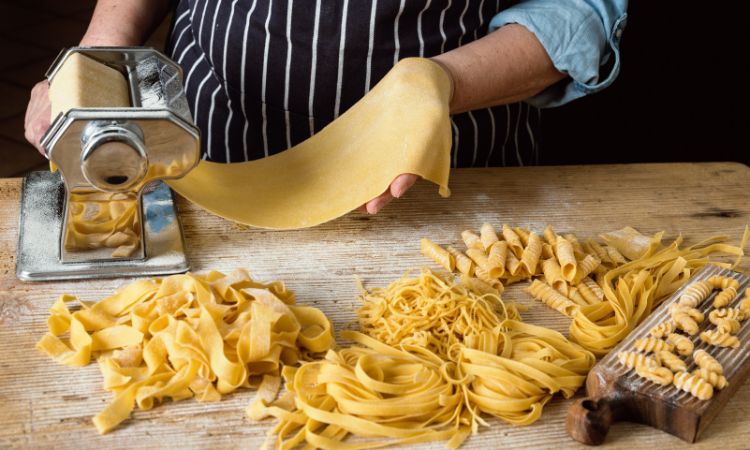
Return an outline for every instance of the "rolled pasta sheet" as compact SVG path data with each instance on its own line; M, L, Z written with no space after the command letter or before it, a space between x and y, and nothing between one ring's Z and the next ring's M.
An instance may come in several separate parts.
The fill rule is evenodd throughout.
M604 300L605 296L603 291L600 286L596 281L589 277L585 277L581 282L586 285L596 296L600 300Z
M523 246L525 247L528 245L528 241L530 233L530 231L526 229L519 227L513 227L513 231L516 233L520 240Z
M625 264L628 262L623 255L614 247L607 245L605 248L610 260L614 263L618 265Z
M686 372L681 372L674 375L673 384L679 389L689 393L700 400L707 400L713 397L713 389L712 385L700 377Z
M548 284L558 291L566 294L568 290L568 286L566 280L563 278L560 266L555 259L547 259L542 262L542 268L545 280Z
M574 284L579 284L583 279L587 277L591 274L600 266L601 262L598 258L592 255L587 254L579 261L574 281L573 280Z
M554 249L553 245L547 243L543 243L542 248L542 253L541 258L546 259L555 258Z
M557 236L553 229L550 225L547 225L544 231L543 230L543 235L545 239L547 244L554 246L556 243Z
M576 287L581 296L583 297L587 304L591 305L599 303L602 301L587 284L582 282L577 285Z
M740 344L739 339L735 336L728 333L724 333L717 329L712 329L700 333L700 339L708 344L719 347L739 348Z
M681 355L687 356L692 354L694 349L694 345L691 339L683 335L676 333L670 333L667 337L667 342L673 345L675 350Z
M537 268L542 249L542 239L533 231L529 233L527 246L523 251L521 258L521 264L526 270L528 274L533 275L537 273Z
M584 252L588 254L592 254L596 256L604 263L612 265L613 263L609 255L602 245L597 242L590 239L583 243Z
M488 284L494 288L499 290L502 285L499 279L492 277L489 272L488 272L481 267L476 267L475 272L475 276L480 280Z
M563 277L566 281L571 282L575 279L577 271L577 264L573 248L570 242L563 237L558 236L556 247L556 254L561 270Z
M522 255L524 247L519 237L515 231L510 227L506 224L503 224L502 229L502 234L504 238L508 243L508 245L513 254L519 259Z
M583 248L581 244L575 235L570 233L568 233L563 235L566 240L568 240L573 248L576 259L582 259L585 253Z
M474 264L472 260L466 255L453 247L449 246L448 245L447 250L453 257L455 262L455 268L462 274L471 276L474 272Z
M480 269L488 279L497 279L501 276L503 272L502 268L491 265L488 257L484 251L476 248L471 248L466 251L467 256L476 264L475 273L481 280L482 276L479 275Z
M499 241L497 234L493 226L488 223L484 223L480 229L480 239L484 250L488 252L490 248L494 244Z
M577 304L581 306L588 306L589 304L576 287L569 287L567 297L573 301Z
M511 275L519 280L528 278L528 274L521 273L523 268L520 261L513 252L509 251L506 256L506 273Z
M421 252L423 255L431 259L450 272L453 272L455 268L455 261L453 255L447 250L426 238L422 238L420 242Z
M461 234L462 239L467 249L475 248L481 250L484 248L481 241L480 237L473 232L469 230L464 230Z
M539 280L533 280L527 290L535 299L539 300L551 308L569 317L574 317L580 309L580 306L575 303L571 300L555 290L550 286Z
M669 305L668 311L673 315L682 313L686 314L698 323L702 323L705 319L705 315L698 309L676 303L672 303L674 304Z
M488 258L489 267L492 269L497 269L493 272L501 278L505 273L505 268L508 251L508 246L506 241L497 241L490 248Z
M494 283L488 283L478 278L469 276L463 273L460 277L461 284L469 288L473 292L479 295L491 294L496 295L500 295L505 290L502 284L498 282Z

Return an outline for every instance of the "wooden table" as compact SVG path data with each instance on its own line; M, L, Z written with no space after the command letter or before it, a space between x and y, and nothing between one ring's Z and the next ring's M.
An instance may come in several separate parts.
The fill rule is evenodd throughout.
M356 302L355 274L370 286L383 286L409 269L431 264L419 254L419 237L427 236L440 243L458 242L460 230L479 227L483 222L515 224L540 231L549 223L559 232L573 232L583 237L630 225L648 234L664 229L670 239L681 233L691 242L715 234L728 234L736 243L750 217L750 167L735 163L679 164L485 169L458 170L451 175L452 198L440 199L435 186L422 182L376 217L354 213L328 224L307 230L280 232L241 228L183 201L179 202L192 270L247 268L259 279L284 279L302 303L316 305L332 318L337 329L353 319ZM253 394L249 390L236 393L217 403L202 404L191 400L167 404L136 414L112 433L99 437L90 420L112 397L101 388L102 381L95 363L83 369L60 366L33 348L46 329L47 310L60 293L74 293L86 300L101 299L131 279L26 284L15 280L15 260L21 180L0 179L0 447L30 447L155 448L163 445L198 448L233 447L258 448L271 422L249 423L242 412ZM557 399L547 406L541 419L530 427L514 427L496 420L468 440L464 448L514 448L579 447L564 431L564 417L571 402ZM750 447L750 383L744 384L698 443L690 448ZM655 448L682 447L684 441L641 425L624 423L613 426L606 445L625 448ZM524 319L567 333L568 319L532 301L519 287L512 287L503 296L531 306ZM750 259L740 269L750 272ZM443 448L439 443L424 447Z

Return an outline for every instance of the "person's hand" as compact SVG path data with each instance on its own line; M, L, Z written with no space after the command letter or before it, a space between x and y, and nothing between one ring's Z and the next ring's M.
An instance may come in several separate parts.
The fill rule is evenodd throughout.
M48 96L49 85L47 79L36 84L32 89L29 103L26 111L25 120L25 137L42 155L46 157L44 150L40 143L41 138L50 126L51 105Z
M406 174L401 174L394 179L387 190L377 197L371 200L359 208L359 211L363 213L376 214L386 205L395 198L399 198L415 183L418 178L418 175L408 173Z

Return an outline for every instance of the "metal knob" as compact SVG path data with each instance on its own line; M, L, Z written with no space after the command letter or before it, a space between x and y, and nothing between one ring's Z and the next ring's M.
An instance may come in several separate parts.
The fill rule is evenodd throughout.
M104 191L119 192L127 191L144 179L148 170L148 159L143 141L143 135L140 129L135 125L130 123L117 121L92 121L86 127L81 136L82 151L81 156L81 167L83 175L93 186Z

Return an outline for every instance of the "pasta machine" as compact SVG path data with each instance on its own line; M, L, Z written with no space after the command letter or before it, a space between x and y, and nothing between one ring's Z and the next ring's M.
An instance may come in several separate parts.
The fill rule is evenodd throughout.
M126 80L130 106L73 107L56 115L41 143L54 171L30 173L23 181L20 230L16 266L17 278L28 281L158 275L184 272L189 269L182 232L171 190L162 180L180 178L198 164L200 155L200 134L193 122L183 87L181 67L155 49L136 47L74 47L62 51L45 75L52 84L67 60L83 56L118 71ZM82 85L84 92L92 84L89 80Z

